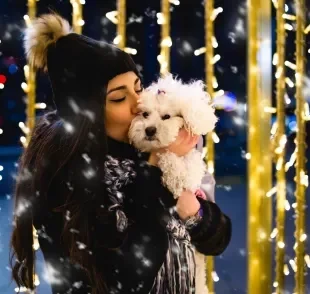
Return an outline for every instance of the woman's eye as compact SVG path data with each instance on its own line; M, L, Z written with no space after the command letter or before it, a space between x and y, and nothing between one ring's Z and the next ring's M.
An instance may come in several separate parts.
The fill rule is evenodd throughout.
M170 115L167 114L163 116L162 119L165 120L170 119Z
M136 93L142 93L143 89L142 87L140 90L136 90Z
M147 112L143 112L142 114L144 118L147 118L149 115L149 113Z
M125 96L124 98L113 100L110 101L112 102L119 103L125 100Z

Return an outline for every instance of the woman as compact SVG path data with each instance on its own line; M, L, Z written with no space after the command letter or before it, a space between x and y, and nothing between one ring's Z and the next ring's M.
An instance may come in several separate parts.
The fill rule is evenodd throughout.
M33 289L34 260L32 226L36 227L40 245L46 264L53 293L194 293L194 271L193 246L204 255L217 255L223 252L230 241L231 227L229 218L222 213L216 204L197 198L192 193L184 191L177 202L161 183L161 171L156 167L157 159L156 154L142 154L128 144L127 134L132 119L138 114L137 101L142 90L141 79L134 63L128 54L108 44L98 42L84 36L71 33L69 25L60 15L41 15L26 32L25 45L28 61L37 69L45 69L48 73L52 86L56 111L47 114L37 123L28 146L21 158L15 194L15 223L11 243L13 251L11 258L14 279L18 285ZM197 137L192 137L183 130L169 150L181 156L190 151L197 143Z

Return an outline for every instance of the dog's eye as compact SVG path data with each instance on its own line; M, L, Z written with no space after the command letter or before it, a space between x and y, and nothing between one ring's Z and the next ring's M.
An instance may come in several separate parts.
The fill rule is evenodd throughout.
M146 118L150 115L149 114L148 112L143 112L143 114L142 114L144 118Z
M170 115L167 114L163 116L162 119L165 120L170 119Z

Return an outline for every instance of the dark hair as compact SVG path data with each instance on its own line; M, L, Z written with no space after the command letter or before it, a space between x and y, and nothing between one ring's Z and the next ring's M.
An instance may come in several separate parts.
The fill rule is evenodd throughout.
M102 195L101 181L103 174L103 161L107 153L106 136L104 122L105 100L99 109L91 109L95 114L95 118L79 113L68 122L60 118L55 111L47 113L39 119L34 129L29 144L19 159L19 170L15 186L14 225L11 241L10 262L12 269L12 277L19 287L23 286L33 290L35 287L33 281L35 258L33 247L33 221L37 215L38 207L42 210L44 206L50 201L47 196L51 191L52 187L57 190L61 183L71 182L75 189L71 192L64 194L63 190L58 191L63 199L63 206L55 209L63 214L64 220L66 210L70 210L70 221L65 222L62 233L62 241L71 261L81 266L84 270L91 285L93 294L105 293L106 289L103 277L99 274L94 261L94 257L85 250L78 250L77 241L82 242L89 248L91 247L89 217L92 207L90 203L100 192ZM91 166L96 172L92 179L86 180L81 174L82 169L89 166L82 157L85 152L91 159ZM72 124L74 131L69 133L65 128L68 123ZM20 213L19 206L26 205L27 210ZM79 231L78 235L69 231L73 228ZM105 97L105 92L100 92L101 97Z

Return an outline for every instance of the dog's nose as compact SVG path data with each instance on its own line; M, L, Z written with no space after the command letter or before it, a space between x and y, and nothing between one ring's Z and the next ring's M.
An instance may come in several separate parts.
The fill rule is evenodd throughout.
M145 130L145 132L147 136L151 136L155 135L156 131L157 131L156 127L147 127Z

